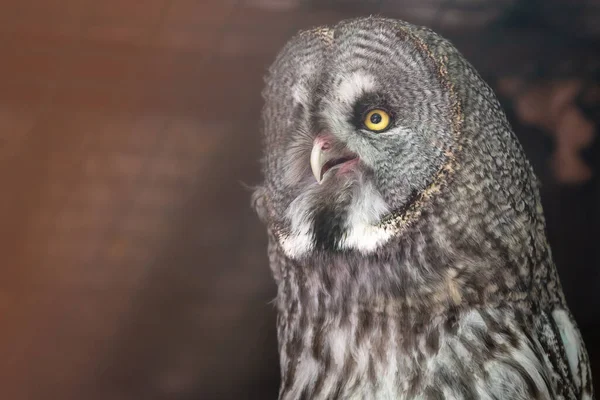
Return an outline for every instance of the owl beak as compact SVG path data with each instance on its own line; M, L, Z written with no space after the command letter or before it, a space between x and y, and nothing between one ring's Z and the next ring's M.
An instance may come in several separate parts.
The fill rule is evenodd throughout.
M340 146L335 146L332 140L324 136L318 136L314 140L310 158L310 164L312 172L318 184L322 184L326 172L335 167L341 166L346 163L357 160L358 156L349 152L336 148Z
M314 141L311 153L310 160L310 164L312 172L318 183L321 184L323 176L322 170L324 165L327 161L327 156L326 154L329 149L329 143L321 137L317 137Z

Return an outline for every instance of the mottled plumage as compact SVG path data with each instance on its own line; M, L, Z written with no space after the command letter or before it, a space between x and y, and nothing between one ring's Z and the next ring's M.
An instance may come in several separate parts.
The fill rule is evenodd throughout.
M278 333L282 379L280 399L593 399L592 384L586 350L566 304L547 240L536 178L491 89L451 44L429 30L399 21L372 17L341 22L337 25L299 33L283 48L270 70L264 93L265 182L254 192L253 204L268 228L270 264L277 284ZM367 129L366 111L385 110L371 122L389 114L391 122L386 129L377 132Z

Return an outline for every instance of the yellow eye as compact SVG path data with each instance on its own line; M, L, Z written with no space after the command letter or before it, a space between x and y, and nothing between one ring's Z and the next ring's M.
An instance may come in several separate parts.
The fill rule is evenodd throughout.
M380 132L386 129L390 124L390 115L386 111L379 109L374 109L367 113L364 122L366 128L374 132Z

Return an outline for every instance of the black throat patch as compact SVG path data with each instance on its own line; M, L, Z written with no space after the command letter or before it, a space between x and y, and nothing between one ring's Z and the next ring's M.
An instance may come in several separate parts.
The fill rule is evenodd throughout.
M347 217L347 213L346 209L342 207L325 206L316 211L314 218L313 241L317 250L329 250L329 251L338 249L344 232L344 227Z

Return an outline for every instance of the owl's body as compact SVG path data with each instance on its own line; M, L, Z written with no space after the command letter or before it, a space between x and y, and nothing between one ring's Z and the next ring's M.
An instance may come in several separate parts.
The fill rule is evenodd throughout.
M264 166L265 182L254 194L255 206L268 227L270 264L277 284L278 332L282 380L280 399L593 399L593 390L585 346L566 304L545 236L545 224L534 175L491 89L449 43L431 31L399 21L367 17L301 33L289 42L272 65L264 94L267 102L263 114L266 150Z

